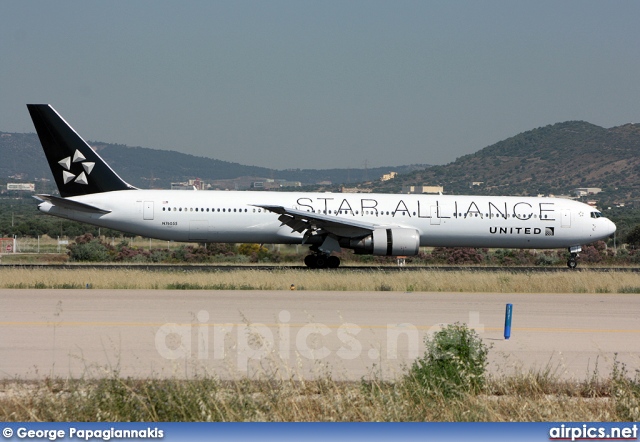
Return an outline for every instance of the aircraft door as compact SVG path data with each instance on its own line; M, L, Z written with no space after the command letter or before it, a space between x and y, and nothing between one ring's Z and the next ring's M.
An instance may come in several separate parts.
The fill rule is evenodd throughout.
M152 201L144 201L143 206L143 219L146 220L153 220L154 218L154 202Z
M561 226L564 227L571 227L571 213L570 209L562 209L561 214Z

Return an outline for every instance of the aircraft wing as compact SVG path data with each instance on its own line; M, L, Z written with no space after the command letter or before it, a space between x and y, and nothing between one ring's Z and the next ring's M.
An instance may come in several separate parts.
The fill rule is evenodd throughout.
M329 233L339 237L352 238L358 238L367 236L371 234L373 230L384 227L384 225L367 222L359 221L333 215L320 214L281 206L267 205L254 205L280 215L278 219L285 225L291 227L293 231L301 233L305 232L305 236L317 233Z
M106 214L111 212L111 210L100 209L100 208L87 204L79 202L69 199L46 194L38 194L33 197L39 200L48 202L52 205L72 210L89 213L93 213Z

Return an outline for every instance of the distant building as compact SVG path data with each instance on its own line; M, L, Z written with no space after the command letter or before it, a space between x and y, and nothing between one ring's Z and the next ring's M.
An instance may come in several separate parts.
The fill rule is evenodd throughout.
M302 185L303 184L299 181L289 181L281 179L276 180L276 181L280 186L281 187L301 187Z
M7 183L7 191L29 191L34 192L35 190L35 183Z
M402 193L409 194L439 194L444 192L443 186L436 186L414 185L403 185L402 189Z
M175 183L171 183L171 190L193 190L193 186L189 186L189 184L185 182L179 182Z
M572 193L576 196L580 197L582 196L595 195L603 191L602 190L601 188L577 188L572 190Z
M265 178L253 176L244 176L231 179L213 180L209 182L212 189L231 190L245 190L253 188L253 184L256 182L262 182L268 179Z
M362 188L356 187L350 188L346 187L342 187L341 190L342 193L371 193L373 189L369 188Z
M395 178L397 176L397 172L392 171L387 174L381 175L383 176L379 179L382 181L388 181Z
M206 188L205 183L198 178L194 179L191 179L186 182L171 183L171 190L203 190Z
M483 182L471 182L470 185L470 187L476 186L480 186L485 183Z
M289 181L282 179L260 179L262 180L253 181L250 187L254 189L259 189L270 190L288 187L301 187L302 183L298 181Z

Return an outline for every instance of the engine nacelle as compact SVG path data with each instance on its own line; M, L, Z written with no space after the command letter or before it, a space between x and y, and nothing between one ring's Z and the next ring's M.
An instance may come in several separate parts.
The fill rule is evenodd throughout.
M402 228L391 228L389 229L377 229L373 231L371 235L359 240L350 240L348 245L344 245L344 247L352 248L356 254L369 254L385 256L408 256L417 255L419 251L420 241L420 236L418 231L414 229Z

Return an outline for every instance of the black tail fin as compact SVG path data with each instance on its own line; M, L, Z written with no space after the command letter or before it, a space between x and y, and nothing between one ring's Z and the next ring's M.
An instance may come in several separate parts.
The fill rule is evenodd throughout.
M136 189L120 178L108 165L74 130L55 110L51 105L43 104L28 104L27 106L61 196L66 197L112 191Z

